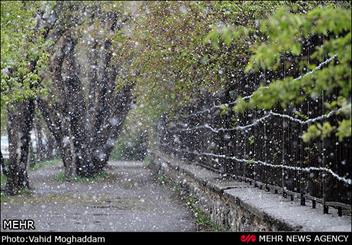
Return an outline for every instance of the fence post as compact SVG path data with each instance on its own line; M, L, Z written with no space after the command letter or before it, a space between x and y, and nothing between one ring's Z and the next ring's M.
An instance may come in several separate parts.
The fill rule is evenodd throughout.
M304 185L305 181L306 183L303 171L299 171L299 179L300 197L300 204L301 206L305 206L305 198ZM304 153L305 149L304 148L304 144L302 139L299 140L300 144L300 148L299 155L300 153L299 159L300 157L299 165L301 169L302 167L302 163L304 159ZM303 126L301 123L299 127L300 128L299 133L302 134L303 130ZM315 208L315 200L312 201L313 208Z
M326 176L323 172L322 180L323 178L323 212L324 214L328 214L329 208L326 204L327 198L326 181ZM321 148L321 156L322 160L321 161L321 165L322 167L326 167L325 164L325 153L324 155L325 149L325 144L324 144L325 139L323 138L322 137ZM321 105L322 115L324 115L324 91L322 91L321 96Z
M285 155L284 157L285 151L285 122L283 117L282 122L282 164L284 167L285 163ZM282 170L281 178L282 182L282 194L285 199L287 196L287 194L285 190L285 171L283 167Z

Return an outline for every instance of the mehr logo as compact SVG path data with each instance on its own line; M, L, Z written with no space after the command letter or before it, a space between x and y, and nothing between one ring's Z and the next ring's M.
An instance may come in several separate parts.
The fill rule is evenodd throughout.
M4 219L3 222L3 229L6 230L35 230L34 221L30 219L23 219L25 220L17 219L7 219L9 220Z
M257 238L256 235L252 234L253 235L249 234L244 234L240 236L240 238L241 242L245 243L256 242Z

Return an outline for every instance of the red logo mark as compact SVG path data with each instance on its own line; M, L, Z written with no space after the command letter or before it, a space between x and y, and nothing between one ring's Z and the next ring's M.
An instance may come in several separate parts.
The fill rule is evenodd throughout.
M240 240L242 241L240 242L247 243L252 242L256 242L256 235L246 234L248 235L241 235Z

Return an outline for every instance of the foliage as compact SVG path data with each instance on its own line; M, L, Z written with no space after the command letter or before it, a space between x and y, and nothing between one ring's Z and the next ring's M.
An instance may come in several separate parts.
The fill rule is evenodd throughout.
M32 171L36 170L50 166L56 165L60 163L61 163L60 159L53 159L51 160L46 160L35 163L35 164L30 166L30 168Z
M319 6L303 14L290 13L287 8L279 8L273 16L261 22L260 32L266 36L266 41L259 41L253 48L253 54L246 67L246 72L256 72L260 70L271 70L276 71L290 61L284 59L289 55L300 58L299 66L302 74L306 73L306 68L315 69L316 64L336 55L336 62L331 62L321 69L299 79L288 76L278 80L272 81L268 87L261 85L252 95L248 101L239 98L234 108L237 113L253 108L262 109L271 109L279 106L286 108L291 104L299 105L308 98L315 99L321 95L330 96L328 111L351 106L349 99L351 92L351 20L350 9L329 5L327 6ZM327 137L334 129L340 140L351 135L349 125L346 120L341 120L337 129L327 122L322 125L316 124L309 127L303 140L308 141L316 137ZM314 48L314 52L305 54L303 43L317 37L320 41ZM340 113L345 117L350 118L350 113ZM246 29L248 33L252 30ZM339 95L334 97L333 93Z
M194 214L196 220L196 224L199 226L200 230L205 231L218 232L225 231L225 228L220 225L216 224L207 213L200 208L199 208L197 204L197 200L192 196L187 194L182 191L182 187L178 184L174 182L170 178L165 175L158 175L156 180L162 185L165 185L172 188L176 195L180 197L181 199L185 201L186 204Z
M2 191L1 193L0 191L0 203L18 203L18 199L14 199L12 195L8 195L7 193ZM22 188L17 191L17 196L20 198L31 198L33 194L34 193L30 190L26 188Z
M64 182L66 181L80 183L93 183L103 181L109 178L109 174L105 171L101 171L95 174L94 176L90 177L75 176L73 177L66 177L64 172L60 171L55 177L55 181L56 180L60 182Z
M81 51L89 38L99 40L111 39L113 50L112 57L120 69L116 84L120 90L127 84L133 85L136 103L126 123L135 128L147 128L149 137L153 136L153 124L163 114L173 117L182 109L193 104L201 97L203 92L214 93L230 87L241 90L239 83L245 75L265 70L274 72L293 66L286 57L293 57L297 64L299 74L303 74L327 58L337 55L336 59L320 70L296 80L289 76L271 82L268 88L261 84L248 102L239 97L234 108L235 112L241 112L252 108L263 109L271 109L280 106L285 108L292 104L299 105L308 98L314 99L323 94L327 96L337 93L326 105L326 112L350 106L351 82L351 21L349 5L314 2L282 2L278 1L253 3L245 2L191 2L111 3L75 2L65 5L58 21L62 27L70 30L74 36L82 39L77 45L77 55L81 60L88 56L89 50ZM1 78L1 107L16 101L41 95L55 95L55 90L50 82L50 75L47 68L47 63L51 56L49 48L53 44L43 38L43 30L37 28L36 14L43 10L53 8L56 3L46 2L21 2L1 2L1 68L4 72ZM334 132L340 140L350 136L349 111L339 113L344 118L337 126L326 123L312 125L303 137L306 142L318 137L326 137ZM123 18L130 20L130 25L115 32L103 31L107 23L94 17L94 12L101 17L112 13L123 13ZM307 54L305 45L312 39L318 39L314 52ZM138 130L131 135L126 133L124 140L138 143ZM122 149L129 147L124 143L120 143L115 152L120 156ZM88 61L80 68L82 73L90 71L90 65ZM221 108L221 117L227 114L228 106L224 104ZM34 70L27 64L32 61L38 62ZM1 121L6 116L1 109ZM303 113L297 112L303 119Z
M304 142L309 142L313 139L319 137L322 139L328 136L330 136L331 133L334 129L334 127L329 124L331 123L325 122L323 124L317 123L318 124L314 124L308 128L307 132L302 136Z
M47 91L40 84L40 71L45 71L49 56L47 50L51 43L44 40L43 34L45 30L38 27L37 19L37 15L44 7L51 8L54 3L40 2L12 1L2 1L1 4L1 91L1 129L4 130L6 114L4 109L7 104L34 97L40 94L43 94Z
M118 86L125 84L133 84L136 101L136 109L133 113L136 120L141 121L144 127L148 129L149 137L153 135L153 124L164 114L171 117L180 114L180 110L195 103L205 92L214 93L232 84L237 80L243 77L243 71L250 56L249 48L253 42L254 38L241 40L238 44L226 46L219 44L222 49L217 49L210 43L204 40L211 29L215 26L219 27L227 23L252 27L256 25L256 17L264 18L272 12L281 2L262 2L254 4L243 2L230 3L222 2L148 2L148 4L138 3L133 18L133 29L127 33L123 32L120 53L115 57L126 62L122 66L126 76L120 76L117 82Z
M144 165L147 167L151 166L153 163L153 157L150 155L146 155L144 159Z
M351 137L351 121L349 118L348 120L344 119L345 120L340 121L339 126L337 129L337 131L336 135L339 139L341 142L343 138L347 137Z
M254 145L255 141L255 139L254 135L251 135L248 139L248 141L250 145Z
M195 216L197 225L199 225L200 226L202 230L216 232L220 232L225 230L224 228L212 221L210 216L201 209L202 208L197 207L196 200L191 196L185 197L187 206L191 209Z
M2 186L6 184L7 177L3 174L0 174L0 185Z
M119 138L117 142L111 155L111 159L114 160L143 160L146 153L146 137L143 137L143 135L131 135L132 137L131 138L129 133L123 133Z

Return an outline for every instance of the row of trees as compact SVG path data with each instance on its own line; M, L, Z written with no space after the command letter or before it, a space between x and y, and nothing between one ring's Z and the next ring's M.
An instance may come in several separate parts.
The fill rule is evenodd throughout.
M76 2L1 2L1 103L2 125L6 114L10 148L10 173L7 186L8 193L15 193L19 188L28 186L27 167L29 136L35 109L39 110L43 117L60 150L67 178L77 175L91 176L100 171L106 164L123 125L136 128L135 132L140 132L140 127L147 128L145 133L153 143L155 124L163 113L172 118L189 114L189 109L202 102L202 98L205 93L215 94L230 90L235 92L229 96L233 98L252 93L253 82L259 87L259 81L277 79L266 89L259 88L249 102L239 99L234 111L238 112L255 107L268 109L277 106L285 106L292 102L298 103L303 99L297 93L304 93L306 97L325 91L340 90L340 96L327 105L332 110L349 105L350 86L350 51L351 36L349 11L351 3L307 2L115 2L109 3ZM336 54L336 62L312 76L293 83L291 78L306 72L307 69ZM339 128L334 128L340 137L348 137L351 126L348 120L342 120ZM312 129L306 138L313 138L318 134ZM279 64L284 64L285 73L278 69Z
M127 22L129 17L122 4L104 4L72 2L63 2L1 2L1 65L2 69L1 90L1 103L2 113L6 109L7 119L7 130L9 138L9 167L6 191L12 195L24 187L29 187L27 168L30 136L35 108L40 111L59 148L65 169L65 176L69 178L76 175L85 176L92 176L101 170L106 164L132 100L131 86L125 85L117 92L115 84L116 77L120 72L119 62L113 55L117 50L119 32Z
M350 106L351 82L350 66L351 62L351 33L350 2L261 2L254 4L250 2L236 3L223 2L199 3L194 2L152 3L140 6L143 14L134 22L135 30L132 36L137 45L133 52L138 54L131 65L127 83L134 83L137 99L137 112L144 121L159 119L164 112L171 117L181 117L188 114L190 109L204 102L203 95L208 92L213 95L231 92L227 97L237 100L233 107L224 104L222 109L234 111L234 122L238 121L244 111L254 109L293 108L308 99L314 100L323 94L326 99L324 109L326 113L337 110L341 119L337 125L332 125L328 122L312 124L303 136L305 142L335 134L341 140L351 136ZM334 60L311 75L294 81L294 78L313 69L322 62L330 59ZM303 119L310 116L297 112L297 116ZM250 100L240 98L254 93ZM124 49L126 53L133 51L128 47ZM259 88L254 92L253 87Z

